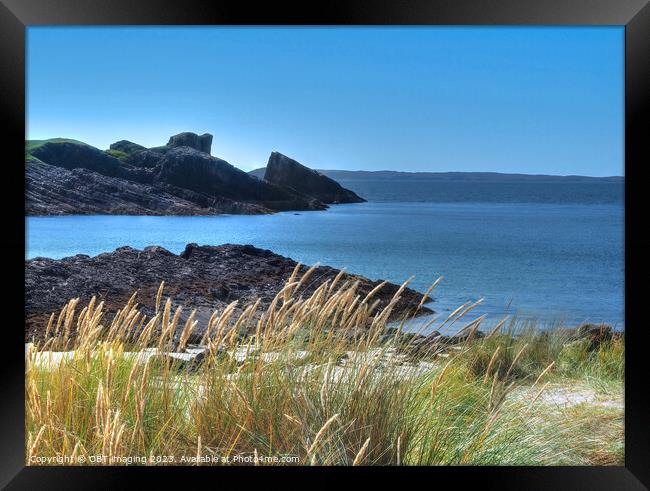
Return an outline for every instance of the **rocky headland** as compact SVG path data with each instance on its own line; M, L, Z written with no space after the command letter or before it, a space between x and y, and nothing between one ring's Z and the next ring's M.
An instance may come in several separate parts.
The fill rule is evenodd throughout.
M365 200L352 191L344 188L334 180L318 172L309 168L290 158L278 152L272 152L265 169L264 180L277 185L290 188L300 193L314 197L327 204L365 202Z
M237 168L226 161L211 155L212 135L185 132L171 137L166 145L150 148L125 140L112 143L109 149L102 150L79 141L63 138L28 141L26 147L26 214L31 215L97 214L144 215L184 215L261 214L293 210L325 210L330 203L360 202L364 200L332 180L276 152L272 153L267 167L276 170L269 173L269 179L260 179Z
M182 305L186 316L195 308L199 326L205 326L215 309L221 310L231 302L238 301L238 308L242 309L260 299L259 311L264 311L291 275L297 263L291 259L248 245L199 246L189 243L181 254L177 255L161 247L153 246L140 250L124 247L92 257L85 255L78 255L57 260L46 258L35 258L25 262L26 310L26 339L39 338L45 330L50 314L58 311L72 298L79 298L83 305L93 296L106 303L108 310L114 312L123 306L134 292L138 291L137 301L146 315L154 315L155 297L161 282L165 281L165 295L173 298L174 306ZM425 314L433 312L420 304L422 293L405 288L393 312L396 319L408 314ZM341 270L321 265L309 276L297 294L308 296L326 280L333 280ZM362 298L380 283L361 276L344 273L340 281L358 282L357 291ZM400 286L387 282L374 297L384 307L391 299ZM308 270L308 266L301 266L300 275ZM196 331L195 336L202 336L202 331Z

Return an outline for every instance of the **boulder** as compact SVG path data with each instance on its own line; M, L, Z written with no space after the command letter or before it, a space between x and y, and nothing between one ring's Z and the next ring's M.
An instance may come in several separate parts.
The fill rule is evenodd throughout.
M171 136L167 144L168 147L189 147L204 153L211 154L211 148L213 135L207 133L200 135L190 132L184 132Z
M588 339L590 344L589 349L593 351L599 349L601 344L604 342L610 341L613 337L613 331L611 326L606 324L600 324L598 325L589 323L585 323L577 327L573 337L576 339Z
M302 194L313 197L325 203L357 203L366 201L354 192L344 188L334 180L316 171L311 169L288 157L278 152L272 152L269 158L264 177L265 181L281 186L286 186Z

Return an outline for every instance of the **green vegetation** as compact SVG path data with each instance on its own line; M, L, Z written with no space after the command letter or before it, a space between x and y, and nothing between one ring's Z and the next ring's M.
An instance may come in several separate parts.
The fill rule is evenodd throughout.
M25 157L25 162L28 163L42 163L42 161L41 160L26 152Z
M48 463L47 458L68 457L75 463L92 464L89 457L102 454L110 464L124 463L124 459L143 456L155 464L222 464L226 459L295 456L299 460L274 463L312 465L497 465L623 465L623 412L621 402L623 382L624 338L615 337L594 347L580 340L572 341L560 331L546 334L503 332L498 328L485 337L473 336L463 344L447 346L436 343L418 349L399 330L386 337L386 323L395 303L377 311L371 293L364 299L357 297L354 285L326 281L307 299L295 295L302 281L294 274L266 312L257 313L257 303L234 315L236 303L213 315L201 336L206 355L201 364L172 359L164 353L183 351L197 326L193 313L180 327L181 307L173 311L171 300L163 301L163 284L156 299L155 317L144 318L134 295L109 323L102 305L93 300L78 313L78 300L71 300L58 315L52 315L43 340L31 345L26 357L26 405L27 465ZM363 337L349 336L357 326L368 326Z
M30 153L36 149L48 143L72 143L82 145L88 145L85 143L77 140L66 138L51 138L53 139L39 140L26 140L26 151Z
M129 156L129 154L125 152L117 150L111 149L109 149L104 152L110 156L123 160Z

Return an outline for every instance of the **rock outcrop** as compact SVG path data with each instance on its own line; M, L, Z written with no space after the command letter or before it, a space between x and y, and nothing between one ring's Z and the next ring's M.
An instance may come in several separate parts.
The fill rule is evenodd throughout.
M161 281L166 281L165 295L172 296L175 305L184 305L185 316L195 308L200 327L205 327L212 312L238 299L238 309L260 298L260 311L265 310L294 270L296 262L288 258L248 245L199 246L190 243L179 256L161 247L153 246L140 251L126 246L94 257L78 255L59 260L36 258L26 261L26 339L42 335L51 312L57 311L70 299L79 297L82 305L94 295L106 302L107 308L114 312L123 305L134 292L138 290L138 301L146 315L151 315L155 306L155 297ZM394 319L409 313L431 313L430 309L418 306L423 295L406 287L394 311ZM329 266L317 267L298 294L309 295L324 281L333 279L340 271ZM359 281L358 292L363 297L381 282L345 273L340 281ZM397 285L386 283L374 297L383 306L390 300L398 289ZM308 268L304 265L299 273L304 273ZM203 335L199 328L197 335Z
M149 149L145 149L129 155L123 160L128 164L132 165L136 167L147 168L153 168L157 166L164 157L164 152Z
M84 215L103 214L126 215L199 215L238 214L255 214L272 213L272 210L256 204L243 203L222 197L218 198L172 186L160 184L155 185L143 184L125 179L105 176L99 173L82 168L70 170L41 162L33 162L26 166L26 214L34 216L80 214Z
M598 350L602 344L610 341L615 337L620 336L621 333L615 333L610 325L604 324L595 324L588 323L578 326L572 334L570 338L577 339L586 339L589 343L589 350L594 351Z
M302 195L292 190L253 178L245 172L233 166L226 161L188 147L180 147L169 150L160 161L156 181L211 195L223 196L230 199L246 202L257 203L274 210L321 210L327 208L325 204L311 197Z
M210 155L212 134L181 133L170 138L168 145L148 149L127 140L115 141L106 152L76 140L60 139L27 142L26 163L27 185L27 213L36 215L57 214L178 214L261 213L295 210L325 210L328 204L318 196L326 197L327 202L354 202L362 200L333 181L316 173L296 163L287 173L285 164L280 163L276 181L260 180L233 166L224 160ZM313 189L316 193L305 192Z
M114 143L109 146L109 150L115 150L124 153L128 155L141 151L146 150L146 147L126 140L121 140Z
M196 133L188 132L184 132L173 136L168 140L167 147L189 147L204 153L210 154L213 137L213 135L206 133L202 135L197 135Z
M336 203L357 203L366 201L354 192L344 188L335 181L324 175L317 172L278 152L272 152L269 158L264 177L265 181L281 186L289 187L305 195L312 196L325 203L331 204Z

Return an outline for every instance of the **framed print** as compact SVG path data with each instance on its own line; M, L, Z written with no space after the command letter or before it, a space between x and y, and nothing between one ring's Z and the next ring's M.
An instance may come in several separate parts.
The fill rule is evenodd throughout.
M644 1L502 2L330 2L314 9L197 2L2 1L2 112L8 127L3 151L7 218L2 244L6 259L7 365L3 379L2 482L8 489L119 486L137 471L156 476L212 472L221 484L273 477L363 480L370 476L395 482L422 474L439 482L516 489L645 489L648 484L648 399L642 307L647 266L643 208L647 155L647 104L650 7Z

